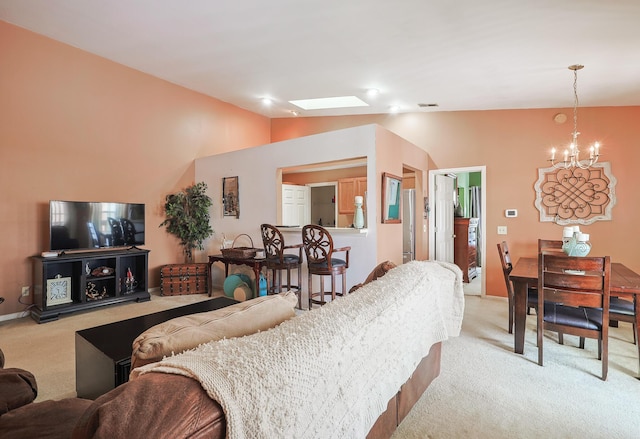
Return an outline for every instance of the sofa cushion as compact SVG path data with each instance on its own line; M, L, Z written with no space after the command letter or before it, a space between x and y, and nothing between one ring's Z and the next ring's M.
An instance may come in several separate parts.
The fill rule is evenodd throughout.
M198 381L183 376L158 373L147 373L112 390L96 399L82 415L76 425L72 438L178 438L201 439L224 438L226 434L226 423L223 410L219 404L208 396Z
M369 283L374 281L383 276L390 270L396 267L396 264L390 261L384 261L376 266L365 280L364 282L355 285L348 291L351 293L357 290L363 286Z
M91 400L76 398L67 398L58 401L50 400L25 405L0 416L0 438L7 439L40 438L45 439L67 439L72 437L72 432L83 413L92 404Z
M206 342L247 335L271 328L296 315L294 309L298 301L295 292L289 291L280 294L264 296L212 311L175 318L150 328L138 336L133 343L133 352L131 362L131 369L161 360L163 357L177 354Z
M36 380L32 373L22 369L14 368L0 369L0 415L7 412L32 402L37 397L37 385Z

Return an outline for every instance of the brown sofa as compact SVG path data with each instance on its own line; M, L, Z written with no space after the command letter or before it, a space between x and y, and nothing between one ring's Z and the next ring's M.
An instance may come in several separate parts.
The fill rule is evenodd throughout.
M152 372L144 374L98 398L93 402L77 398L28 404L11 410L0 417L0 437L7 438L38 437L109 438L122 437L187 438L226 438L226 420L221 406L205 392L198 381L179 375ZM366 438L389 438L429 385L440 374L441 343L436 343L422 360L411 376L389 401L386 410L379 416ZM174 334L180 332L193 335L193 321L183 319L176 327L176 322L171 322L160 328L152 328L151 335L142 333L137 346L137 352L145 352L144 340L153 340L154 349L171 349L164 355L170 355L176 347L175 340L159 348L157 342L162 334ZM375 268L368 281L375 279L394 266L384 263ZM195 333L200 336L202 332L202 320L197 320ZM57 428L46 434L48 422L57 424ZM221 339L225 334L217 334Z
M75 427L73 438L153 437L158 438L224 439L226 435L226 423L224 413L220 405L208 396L197 381L184 376L159 373L147 373L139 378L129 382L98 398L81 416ZM367 436L368 439L389 438L429 385L440 373L441 343L437 343L432 348L428 356L424 358L411 377L401 388L397 395L389 401L386 411L381 414Z

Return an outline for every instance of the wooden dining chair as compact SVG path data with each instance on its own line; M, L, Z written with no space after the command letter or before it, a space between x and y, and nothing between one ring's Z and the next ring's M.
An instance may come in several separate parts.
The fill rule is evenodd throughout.
M326 303L325 296L331 296L331 300L335 300L337 294L340 296L347 294L346 285L346 272L349 266L349 254L351 247L335 248L330 232L321 226L311 224L303 227L302 232L302 236L303 244L307 261L308 275L309 310L313 304L323 305ZM320 276L320 290L317 292L313 292L312 285L312 275ZM331 276L331 291L324 292L324 277ZM336 291L336 276L341 274L342 284L342 289L340 292ZM345 259L336 258L334 253L345 252Z
M633 336L634 344L637 344L637 329L635 325L635 304L636 296L634 295L632 300L628 300L613 296L610 299L610 326L617 327L619 321L631 323L633 328ZM538 253L544 250L552 250L554 251L562 249L563 241L561 240L550 240L538 239ZM584 338L580 338L579 346L583 349L585 341ZM559 334L559 340L560 344L563 344L562 334Z
M513 268L510 252L506 241L502 241L502 243L498 243L497 247L502 267L505 282L507 291L509 314L508 332L513 334L514 316L514 291L513 286L509 278L509 275ZM537 308L537 284L533 288L528 289L527 307L528 313L531 308Z
M538 254L544 251L550 251L558 253L562 250L563 242L562 240L538 239ZM558 332L558 343L562 345L564 342L563 332ZM584 346L585 340L582 336L579 341L579 345L582 349ZM537 284L535 288L537 292Z
M542 239L538 239L538 253L539 253L545 250L550 250L555 251L562 250L563 242L562 240L554 240Z
M538 299L537 328L538 364L543 367L543 343L545 331L554 331L598 340L598 358L602 363L602 380L606 380L608 371L608 330L611 268L610 257L570 257L563 254L556 254L541 252L538 256Z
M261 234L265 251L265 263L267 270L272 270L272 282L268 289L269 294L281 293L283 289L294 291L298 297L298 309L301 309L301 299L302 293L301 284L302 248L302 244L285 245L284 237L278 228L269 224L261 224ZM296 270L297 274L296 280L297 284L292 284L291 274L292 270ZM282 277L283 271L286 272L286 283L282 283Z

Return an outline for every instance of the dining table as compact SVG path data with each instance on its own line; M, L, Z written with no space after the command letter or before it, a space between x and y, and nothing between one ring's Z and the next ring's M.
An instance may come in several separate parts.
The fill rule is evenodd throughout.
M527 311L527 296L529 287L537 287L538 279L538 257L520 257L509 275L514 288L514 339L515 353L524 354L524 347ZM640 275L621 263L611 262L610 295L629 298L633 300L635 313L635 326L639 363L640 365L640 315L638 303L640 298L636 296L640 294Z

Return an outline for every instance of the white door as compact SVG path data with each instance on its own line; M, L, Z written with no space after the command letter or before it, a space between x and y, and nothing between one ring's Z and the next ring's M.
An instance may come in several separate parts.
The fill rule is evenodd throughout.
M302 226L309 224L311 212L310 191L310 187L306 186L292 185L282 184L282 225L291 226Z
M454 263L454 206L453 202L454 190L454 178L444 174L437 174L435 177L435 210L434 214L435 226L435 260Z

